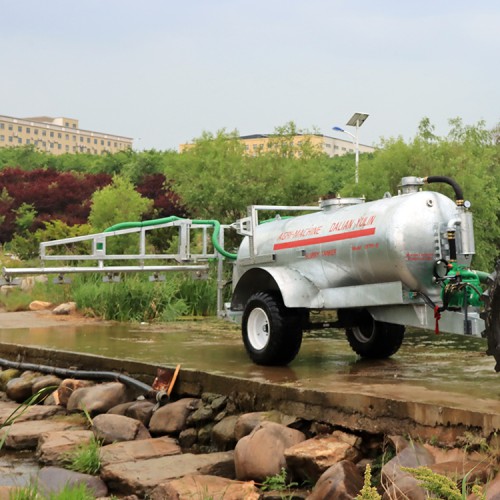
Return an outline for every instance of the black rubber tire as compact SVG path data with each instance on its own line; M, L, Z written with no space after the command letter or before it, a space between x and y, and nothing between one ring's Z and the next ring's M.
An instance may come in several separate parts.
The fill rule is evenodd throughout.
M362 310L356 318L357 325L346 329L346 333L348 341L352 349L361 357L373 359L382 359L390 357L398 351L402 344L404 337L405 330L404 326L383 322L375 321L367 310Z
M498 260L495 267L495 271L490 275L488 288L482 297L485 305L484 310L481 316L485 321L485 334L488 345L487 354L493 356L496 361L495 371L500 372L500 260Z
M243 341L247 352L252 361L260 365L287 365L295 358L300 349L302 338L302 327L299 315L294 313L285 307L280 297L274 294L266 292L257 292L250 297L244 311L242 321L242 331Z

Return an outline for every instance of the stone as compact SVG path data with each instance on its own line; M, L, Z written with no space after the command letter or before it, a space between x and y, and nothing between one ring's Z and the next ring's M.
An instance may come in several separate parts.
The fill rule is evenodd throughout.
M91 442L94 435L91 430L67 430L63 431L44 432L40 434L36 451L36 454L39 461L47 465L63 464L68 453L81 445L85 445Z
M52 310L52 314L59 315L68 315L73 313L77 310L75 302L67 302L69 303L64 303L59 305Z
M19 450L26 449L34 449L37 447L40 434L46 432L82 429L81 425L70 420L66 421L62 419L60 420L45 420L37 421L35 426L32 421L15 422L9 427L0 428L0 442L6 435L4 445L6 448Z
M423 446L417 443L413 443L405 448L392 459L383 466L381 481L385 491L382 499L405 498L397 495L406 495L415 500L426 500L426 495L425 490L419 485L419 481L408 473L401 470L401 467L411 467L428 466L434 464L434 458L430 452Z
M486 495L486 500L500 500L500 473L498 473L494 479L488 483L485 489Z
M217 450L222 451L229 450L234 448L236 444L235 429L236 423L239 417L236 415L226 417L219 422L215 424L212 430L212 441Z
M65 410L59 406L48 406L32 405L25 410L22 414L17 413L15 417L15 422L17 423L29 420L39 420L46 419L55 415L64 414ZM9 417L11 416L12 412L19 408L19 405L10 401L0 402L0 425L4 425Z
M32 381L32 394L35 394L44 389L53 388L54 391L58 388L62 381L58 376L48 374L50 375L43 375L35 377ZM45 390L43 394L48 394Z
M229 500L257 500L261 497L259 490L255 485L253 481L245 482L236 481L216 476L202 475L189 475L181 478L172 480L164 483L154 488L148 497L152 500L204 498L209 498Z
M22 403L32 396L32 383L30 379L21 377L11 379L7 382L6 387L6 393L8 398L18 403Z
M112 490L124 494L135 494L142 497L148 494L157 486L170 480L175 479L191 474L219 475L230 478L234 478L234 456L232 452L218 452L207 454L186 454L167 456L145 460L109 464L101 468L100 475ZM233 469L233 476L229 474Z
M401 436L395 435L390 435L386 437L393 447L396 453L396 454L400 452L404 449L408 447L410 444L406 439Z
M121 415L108 414L100 414L94 417L92 421L92 429L97 439L101 440L104 444L108 444L116 442L138 440L151 438L150 433L140 421Z
M152 416L149 425L150 434L177 434L181 431L186 428L186 421L191 411L190 406L200 400L193 398L184 398L175 402L167 404L157 410Z
M240 416L235 426L235 435L237 442L243 437L248 435L258 426L263 422L273 422L287 426L297 421L295 417L288 416L278 411L272 410L265 412L258 412L246 413Z
M30 303L28 307L30 311L37 311L50 309L52 307L52 303L44 301L35 300Z
M491 463L474 461L472 460L460 460L456 461L450 461L432 464L428 466L435 473L446 476L458 484L461 484L465 476L467 476L466 480L467 484L482 483L482 484L486 483L493 474L493 468Z
M314 484L324 472L336 463L347 460L353 462L358 461L361 457L360 451L351 444L342 440L343 435L337 435L333 434L329 436L318 436L308 440L303 441L291 447L284 450L284 454L287 466L294 478L312 481ZM354 439L350 439L350 443L357 443L357 438L353 435Z
M197 430L194 428L188 428L183 430L179 434L179 444L184 451L193 447L197 441Z
M87 474L84 474L56 467L49 466L41 469L37 477L37 487L40 492L47 496L57 494L67 486L73 486L81 484L85 484L90 491L94 494L95 498L107 496L108 489L105 483L98 477Z
M80 388L87 387L95 385L93 382L85 380L73 379L64 379L61 383L57 391L56 399L60 405L66 407L70 397L76 390Z
M181 454L181 449L174 438L166 436L133 441L119 442L103 446L100 451L100 457L102 466L114 463L143 460L165 456Z
M214 412L215 413L221 412L226 406L228 401L228 397L226 396L219 396L215 398L214 398L210 404L210 406Z
M284 450L305 440L305 435L301 432L273 422L264 422L253 430L251 434L240 439L237 443L235 449L235 462L236 478L239 480L253 480L263 482L266 478L280 473L282 468L286 466Z
M130 397L126 386L119 382L109 382L80 388L75 390L68 399L67 408L69 411L80 410L85 410L91 415L105 413L111 408L121 403L129 401Z
M20 370L10 368L5 370L0 371L0 391L5 392L7 383L12 379L17 378L20 376Z
M354 463L347 460L343 460L328 468L320 477L313 490L306 500L323 500L327 499L344 500L350 500L356 497L362 488L364 483L364 478Z
M212 421L214 414L214 412L212 408L208 406L202 406L189 415L186 420L186 424L189 425L199 426L204 424L207 422Z
M205 445L205 446L209 447L211 443L212 431L214 424L212 423L208 423L208 424L198 429L198 443L201 445Z
M144 400L134 401L121 404L114 407L107 411L110 414L114 414L123 415L140 421L147 427L149 424L153 411L155 404L150 401Z

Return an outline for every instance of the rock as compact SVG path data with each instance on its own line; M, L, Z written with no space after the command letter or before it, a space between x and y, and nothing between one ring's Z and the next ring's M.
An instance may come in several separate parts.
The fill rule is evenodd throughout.
M210 406L214 412L215 413L221 412L226 406L228 401L228 397L226 396L219 396L215 398L214 398L210 404Z
M19 450L24 449L36 449L40 434L46 432L82 429L81 425L70 420L40 420L34 425L32 421L16 422L9 427L0 429L0 440L6 435L4 446L7 448Z
M32 383L30 379L21 377L11 379L7 382L6 387L6 393L8 398L18 403L22 403L32 396Z
M228 500L258 500L260 496L260 492L253 482L241 482L215 476L201 475L190 475L177 479L171 480L156 487L148 497L152 500L179 499L194 499L199 497L201 492L203 498L214 498Z
M106 465L100 471L101 477L113 491L125 494L135 494L139 496L144 496L153 490L156 486L170 480L175 479L191 474L221 475L231 478L230 471L234 469L234 457L232 452L219 452L215 453L194 455L195 454L184 454L137 461L132 461Z
M62 468L48 466L41 469L37 477L37 489L47 496L57 494L67 486L73 486L81 484L85 484L95 497L102 497L108 495L108 489L105 483L98 477L67 470Z
M95 385L93 382L84 380L72 379L64 379L61 383L57 391L56 399L60 405L66 407L70 397L76 390L80 388L87 387Z
M65 460L67 454L79 446L88 444L94 436L91 430L68 430L64 431L55 431L42 433L39 438L36 454L39 461L47 465L62 464Z
M138 440L151 438L150 433L140 421L121 415L108 414L100 414L94 417L92 421L92 429L97 439L102 440L104 444L108 444L116 442Z
M327 499L344 500L350 500L356 497L359 493L363 486L364 479L356 465L349 461L343 460L328 468L321 476L317 482L312 492L306 500L323 500Z
M236 478L240 480L245 480L250 479L262 482L268 477L279 474L282 468L286 466L284 450L300 442L305 440L305 435L301 432L273 422L263 422L259 427L255 428L250 435L244 437L237 442L235 449L235 462Z
M207 422L212 421L214 414L212 407L202 406L189 415L186 421L186 425L193 425L196 427L201 425Z
M278 411L271 410L267 412L257 412L247 413L240 416L235 426L235 435L237 442L243 437L248 435L259 425L263 422L273 422L287 426L297 421L297 418L285 415Z
M101 414L106 412L111 408L130 399L126 386L119 382L109 382L77 389L72 393L68 400L67 407L68 411L77 410L85 410L91 415Z
M9 381L20 376L20 370L10 368L5 370L0 371L0 391L5 392L7 384Z
M150 401L144 400L139 401L134 401L121 404L114 407L107 411L110 414L114 414L123 415L140 421L147 427L149 424L153 411L155 404Z
M488 484L485 489L486 493L486 500L500 500L500 473L498 473L496 477L491 481Z
M485 462L481 462L470 460L461 460L457 461L449 461L440 463L436 463L428 466L435 473L446 476L458 484L461 484L465 476L467 476L466 484L482 483L486 483L493 473L493 469L492 464Z
M182 449L186 450L192 448L197 441L197 430L194 428L188 428L180 432L179 437L179 443Z
M406 439L401 436L395 435L391 435L387 436L387 438L390 443L391 443L396 453L396 454L400 452L404 449L408 447L410 444Z
M52 416L65 413L64 409L59 406L48 406L32 405L25 410L22 414L18 413L16 415L15 422L17 423L29 420L39 420L48 418ZM19 405L9 401L0 403L0 425L3 425L11 415L13 411L20 407Z
M343 433L334 434L327 436L320 436L304 441L284 450L284 454L287 466L294 478L311 481L315 483L324 472L336 463L347 460L354 462L358 461L361 457L361 452L350 443L358 443L359 439L355 436L349 438L347 434ZM342 439L346 436L346 440L351 442L346 442Z
M68 315L74 313L76 310L76 303L74 302L67 302L69 303L64 303L59 305L52 310L52 313L56 315Z
M37 311L50 309L52 307L52 303L48 302L35 300L30 303L28 307L30 311Z
M236 415L226 417L219 422L215 424L212 430L212 441L216 448L221 451L229 450L234 448L236 444L235 429L236 423L239 417Z
M134 441L119 442L104 446L100 449L100 457L102 466L114 463L143 460L165 456L181 454L181 448L172 437L165 436L156 438L152 438Z
M34 378L32 382L32 393L35 394L40 391L47 388L53 388L54 391L58 388L62 381L60 378L54 375L42 375ZM48 394L48 392L44 390L44 394Z
M190 405L196 404L199 400L192 398L184 398L175 402L166 404L166 405L158 409L152 416L149 425L149 429L152 434L167 434L171 433L176 434L183 430L186 426L186 421L191 411Z
M210 447L212 434L212 430L214 425L213 423L209 423L199 429L198 430L198 443L201 445L205 445L206 447Z
M408 473L401 470L401 467L415 467L432 465L434 462L434 458L430 452L423 446L414 442L411 445L404 449L383 466L381 478L385 491L382 499L405 498L397 495L406 495L415 500L426 500L425 490L419 486L419 481L414 478Z

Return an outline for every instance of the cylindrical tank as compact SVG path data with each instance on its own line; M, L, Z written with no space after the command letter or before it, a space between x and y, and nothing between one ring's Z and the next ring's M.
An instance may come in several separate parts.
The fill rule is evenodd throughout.
M457 208L454 202L445 196L435 192L423 191L385 198L372 202L362 203L355 199L345 200L326 200L322 205L322 210L310 214L263 223L256 228L254 239L255 257L274 256L261 267L284 266L297 270L320 289L367 284L400 281L411 290L420 291L435 297L440 289L433 281L434 264L438 259L446 258L445 241L442 236L450 220L457 216ZM247 265L238 269L238 260L250 258L250 239L246 236L239 249L235 273L236 280L248 269Z

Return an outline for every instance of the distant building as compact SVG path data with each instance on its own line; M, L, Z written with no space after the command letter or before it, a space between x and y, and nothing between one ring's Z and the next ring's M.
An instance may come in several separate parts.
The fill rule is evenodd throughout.
M10 147L31 145L41 151L49 152L56 155L67 153L88 153L93 154L114 153L132 148L132 138L87 130L80 129L78 120L70 118L61 117L55 118L45 116L39 117L17 118L0 115L0 147Z
M309 141L312 146L325 153L330 157L339 156L355 152L355 146L352 141L330 137L319 134L297 134L293 136L293 142L295 146L299 146L303 140ZM275 146L276 134L254 134L239 137L239 139L245 146L245 150L248 155L255 156L260 153L266 152L272 150ZM370 146L359 144L359 153L371 153L377 149ZM182 144L178 147L180 152L186 151L194 145L190 144Z

